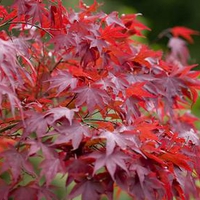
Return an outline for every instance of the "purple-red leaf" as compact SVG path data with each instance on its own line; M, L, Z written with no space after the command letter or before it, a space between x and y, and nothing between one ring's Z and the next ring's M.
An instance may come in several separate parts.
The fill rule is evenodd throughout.
M47 131L48 125L48 117L44 117L46 116L40 113L34 112L26 112L27 116L28 116L25 121L26 127L25 126L25 131L23 133L23 137L25 138L32 133L35 132L38 137L43 137Z
M73 148L73 149L77 149L79 146L84 137L89 137L91 136L89 128L81 123L77 121L74 121L71 126L69 123L65 123L64 125L60 126L57 127L57 133L59 133L58 137L53 144L55 145L58 144L62 144L69 143L71 140Z
M112 25L112 24L121 26L121 27L125 28L125 26L122 21L118 16L118 12L115 11L113 12L107 16L106 15L105 20L108 26Z
M43 160L40 164L40 168L42 169L40 174L42 178L43 174L44 175L46 179L46 185L50 185L51 181L54 179L57 173L61 173L64 174L65 172L64 168L64 164L62 162L59 158L53 158L51 159L47 159Z
M123 153L119 151L115 150L112 154L106 154L103 152L95 152L90 155L90 157L92 157L96 159L94 168L94 172L92 173L95 173L100 169L103 167L106 167L109 173L113 179L114 180L115 180L115 176L114 175L118 165L120 167L124 170L128 172L127 167L125 163L125 159L128 159L129 157Z
M188 49L186 45L187 45L185 41L179 38L175 38L173 37L169 40L168 44L168 48L169 47L171 52L170 53L168 56L167 60L171 62L176 61L174 60L178 60L184 65L186 65L189 58L190 57Z
M53 119L51 123L55 122L60 119L64 117L69 120L70 125L72 125L72 121L74 116L74 112L76 112L79 110L77 109L69 109L65 107L56 107L58 108L53 108L46 112L45 116L47 116L52 115L53 117Z
M98 107L103 109L108 103L110 98L109 97L107 93L103 90L99 89L97 85L93 86L87 86L78 88L73 91L77 94L76 102L76 106L79 107L84 105L85 102L87 107L90 113L91 113L96 109L94 108Z
M25 186L22 186L17 188L13 191L12 192L12 197L14 197L14 199L22 200L26 200L27 198L27 197L31 200L35 200L37 197L37 189L34 188L29 186L29 185Z
M72 199L80 195L81 195L82 199L83 200L87 200L91 198L95 200L99 200L101 195L103 192L103 188L102 183L97 181L92 178L90 179L84 179L77 183L76 184L70 193L68 198L71 199Z
M125 139L122 134L121 134L116 130L112 132L108 131L102 131L101 135L98 137L103 138L107 139L106 140L106 151L107 155L108 155L112 154L116 146L116 145L120 147L123 150L125 150L127 145L127 141Z
M70 87L72 89L74 89L76 87L77 83L78 82L76 78L72 77L72 76L69 72L65 71L58 71L58 74L55 76L54 76L48 80L50 82L50 86L49 89L55 88L59 88L56 90L58 90L57 95L58 95L66 89Z
M1 165L0 172L2 173L8 170L12 171L11 172L12 177L14 182L17 181L21 174L22 170L24 170L28 173L34 176L36 176L34 170L33 171L33 167L31 164L28 160L26 160L27 155L26 154L22 152L18 152L14 149L10 149L1 153L0 156L3 160L2 167Z
M8 186L6 182L4 182L1 178L0 180L0 192L1 196L0 194L0 200L4 200L8 199L8 197L10 188L9 184Z

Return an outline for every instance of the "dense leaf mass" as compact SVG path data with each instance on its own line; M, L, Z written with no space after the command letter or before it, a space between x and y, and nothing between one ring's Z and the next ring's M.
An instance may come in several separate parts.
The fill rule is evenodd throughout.
M58 199L54 193L56 189L52 182L57 175L67 176L65 188L72 187L71 192L64 198L72 199L80 195L83 200L93 199L98 200L105 196L109 199L116 199L114 191L117 190L118 198L122 189L133 199L140 200L170 200L174 198L187 200L191 197L198 200L200 196L200 189L197 182L200 177L200 170L199 166L200 152L199 134L195 126L197 119L190 112L191 107L197 99L200 82L197 78L200 72L192 69L196 66L189 64L189 53L186 42L194 42L191 36L199 32L183 27L175 27L167 30L171 35L168 45L169 49L167 53L153 50L149 47L136 41L133 36L142 36L142 31L150 29L137 20L138 14L120 15L115 11L109 14L97 11L100 5L96 1L88 7L80 0L79 5L79 12L63 7L61 0L15 0L10 8L0 6L0 111L0 200L12 199L17 200L30 199L35 200L48 199Z

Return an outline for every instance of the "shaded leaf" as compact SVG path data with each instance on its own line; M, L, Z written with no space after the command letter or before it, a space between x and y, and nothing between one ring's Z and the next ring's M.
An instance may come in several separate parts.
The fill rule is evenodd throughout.
M76 86L78 81L77 80L77 79L72 76L69 72L65 71L58 71L58 74L55 76L54 76L48 80L50 82L50 86L49 89L56 88L58 88L57 96L58 95L66 89L70 87L72 89L74 89Z
M8 199L9 192L10 188L10 186L5 183L1 178L0 180L0 192L1 196L0 194L0 200L4 200Z
M59 158L55 158L55 157L51 159L46 159L44 160L40 163L41 173L40 172L41 177L44 175L46 179L46 184L47 186L50 185L51 182L55 177L57 173L61 173L64 174L65 172L64 168L64 164L62 162Z
M125 150L127 145L127 143L124 137L120 133L115 130L113 132L107 131L102 131L100 136L98 137L103 138L107 139L106 140L106 154L108 155L112 154L116 146L116 145L120 147L123 150Z
M67 143L71 141L72 143L73 149L77 149L79 146L84 137L90 137L91 135L89 130L87 126L84 125L79 122L74 121L71 125L67 123L64 123L66 124L57 128L58 133L61 133L58 136L58 137L53 144L55 145L58 144L63 144Z
M53 119L51 123L55 122L63 117L64 117L69 120L70 125L72 125L72 121L74 116L74 112L76 112L79 110L77 109L69 109L65 107L55 107L57 108L53 108L46 112L45 116L52 115L53 117Z
M34 176L35 176L35 173L31 164L27 159L26 161L26 157L25 153L21 152L18 152L14 149L10 149L0 153L0 157L4 160L3 161L2 165L0 169L1 173L6 172L4 171L10 170L11 172L12 177L14 182L17 181L21 174L22 170L28 171L26 172Z
M106 154L103 152L95 152L90 155L90 157L92 157L96 159L94 168L94 172L92 173L95 173L100 169L103 167L106 167L113 180L115 180L115 176L114 175L116 171L118 165L120 167L128 173L128 171L125 163L125 159L128 159L129 157L123 153L119 151L115 151L111 154Z
M92 86L86 87L88 86L78 88L73 91L77 94L76 103L76 105L77 107L82 106L85 102L87 107L90 113L94 111L97 106L101 108L104 108L108 103L110 98L109 97L107 93L103 90L99 89L97 85L96 86Z
M14 197L14 199L25 200L26 200L28 196L30 200L35 200L37 197L37 191L36 189L29 186L21 186L17 188L13 191L12 192L12 197Z
M99 200L101 195L102 194L104 190L103 189L102 183L94 180L93 178L89 179L84 179L77 183L76 184L73 188L69 195L68 199L72 199L80 195L81 195L82 199L83 200L87 200L91 198L91 197L95 200Z
M186 64L188 60L190 55L189 54L188 47L187 49L186 43L185 41L179 38L172 37L169 41L168 43L168 47L171 49L171 53L169 55L167 59L170 61L174 59L175 60L181 60L179 61L185 65Z

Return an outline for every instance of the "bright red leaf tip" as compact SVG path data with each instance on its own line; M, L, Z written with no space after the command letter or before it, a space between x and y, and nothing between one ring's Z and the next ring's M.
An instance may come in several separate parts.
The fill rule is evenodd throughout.
M94 1L94 3L93 4L89 6L84 3L83 0L80 0L79 3L79 8L85 12L89 14L90 13L95 12L98 8L98 7L102 5L95 0Z
M0 137L0 152L4 151L6 149L10 148L11 146L15 146L14 145L17 141L11 138L7 137Z
M172 28L171 27L171 32L174 37L178 37L180 36L187 40L188 42L193 43L193 40L191 36L194 35L199 35L200 33L200 32L192 29L181 26L177 26Z

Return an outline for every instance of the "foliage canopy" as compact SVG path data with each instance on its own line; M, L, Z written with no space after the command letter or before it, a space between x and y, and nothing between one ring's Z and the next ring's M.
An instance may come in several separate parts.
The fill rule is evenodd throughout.
M200 72L191 70L197 65L188 65L189 53L187 47L187 42L193 42L191 35L195 35L199 32L183 27L175 27L164 31L162 35L170 35L168 52L154 51L147 46L136 41L131 37L135 35L143 37L142 31L150 29L137 20L139 14L120 15L115 11L109 14L97 11L99 5L96 1L88 7L81 0L79 4L80 11L76 12L71 9L67 10L60 0L49 0L47 4L40 0L16 0L10 8L0 6L0 28L9 26L9 31L0 31L0 102L1 106L0 135L0 200L14 199L21 200L26 199L28 194L30 200L40 199L44 198L48 200L57 199L52 182L57 174L67 175L66 188L73 182L73 187L66 199L72 199L80 195L83 200L93 199L98 200L104 195L109 199L113 199L113 193L115 186L120 190L124 190L134 199L138 200L171 199L175 197L180 199L199 198L200 191L196 182L200 175L199 163L200 159L200 148L198 132L194 125L197 120L190 112L190 108L196 101L200 87L200 82L197 78ZM32 159L36 157L41 161L36 167Z

